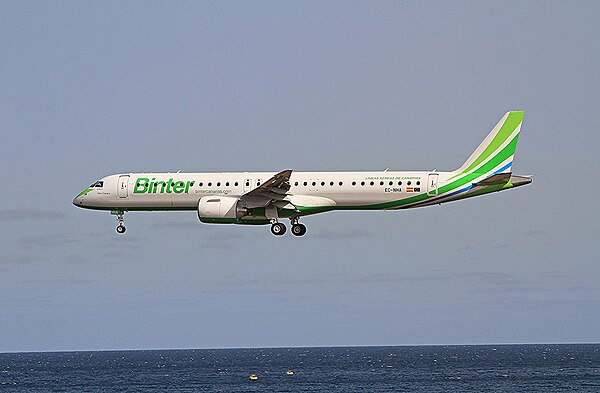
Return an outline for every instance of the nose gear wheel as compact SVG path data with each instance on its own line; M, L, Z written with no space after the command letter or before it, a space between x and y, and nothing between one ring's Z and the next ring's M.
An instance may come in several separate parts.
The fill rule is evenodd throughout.
M121 234L125 233L126 229L125 225L124 224L124 212L122 211L115 211L110 213L117 215L117 217L119 224L116 228L117 233Z

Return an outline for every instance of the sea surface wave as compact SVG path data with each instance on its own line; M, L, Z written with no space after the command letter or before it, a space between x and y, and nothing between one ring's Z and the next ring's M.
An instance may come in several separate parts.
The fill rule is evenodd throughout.
M537 344L533 345L507 345L339 347L163 350L11 353L0 353L0 392L257 392L261 391L278 392L589 392L600 392L600 344ZM255 374L259 379L250 381L250 374Z

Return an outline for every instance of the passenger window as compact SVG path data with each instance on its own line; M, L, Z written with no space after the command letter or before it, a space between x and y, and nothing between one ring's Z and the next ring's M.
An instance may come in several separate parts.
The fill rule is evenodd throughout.
M372 182L371 180L370 185L373 186L374 184L373 180Z
M333 180L331 183L330 181L330 186L333 186L334 184Z
M212 184L210 181L208 184L208 187L211 187L212 185Z
M297 186L298 186L298 182L295 182L294 185Z
M234 185L236 188L238 186L238 182L235 182Z
M339 186L343 186L343 182L339 182Z
M407 185L411 185L411 181L409 181L408 180Z
M229 182L227 182L226 181L225 186L229 187Z
M393 183L391 180L389 183L389 186L392 186L393 184Z
M199 184L199 187L202 187L203 185L203 184L201 181Z
M312 182L312 186L316 186L316 182Z
M355 186L356 184L356 183L354 180L352 183L352 186Z
M383 180L382 182L381 180L380 185L383 186L384 184Z
M402 181L399 181L398 184L399 186L402 185Z
M307 182L304 182L303 185L306 186L307 186Z
M219 182L217 182L216 185L218 187L220 187L221 183Z
M365 183L363 180L361 183L361 186L364 186L365 184Z
M416 185L420 185L420 181L418 181L417 180Z

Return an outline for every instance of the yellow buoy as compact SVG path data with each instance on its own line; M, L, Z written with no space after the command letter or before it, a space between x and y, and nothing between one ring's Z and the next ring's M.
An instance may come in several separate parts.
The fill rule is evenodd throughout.
M290 370L287 370L286 373L288 375L294 375L294 371Z
M258 376L255 374L251 374L249 377L250 380L258 380Z

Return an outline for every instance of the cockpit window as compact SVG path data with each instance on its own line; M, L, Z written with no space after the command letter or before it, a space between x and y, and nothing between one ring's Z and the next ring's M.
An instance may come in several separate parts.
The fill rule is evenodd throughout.
M88 188L102 188L103 186L103 181L98 181L94 183Z

